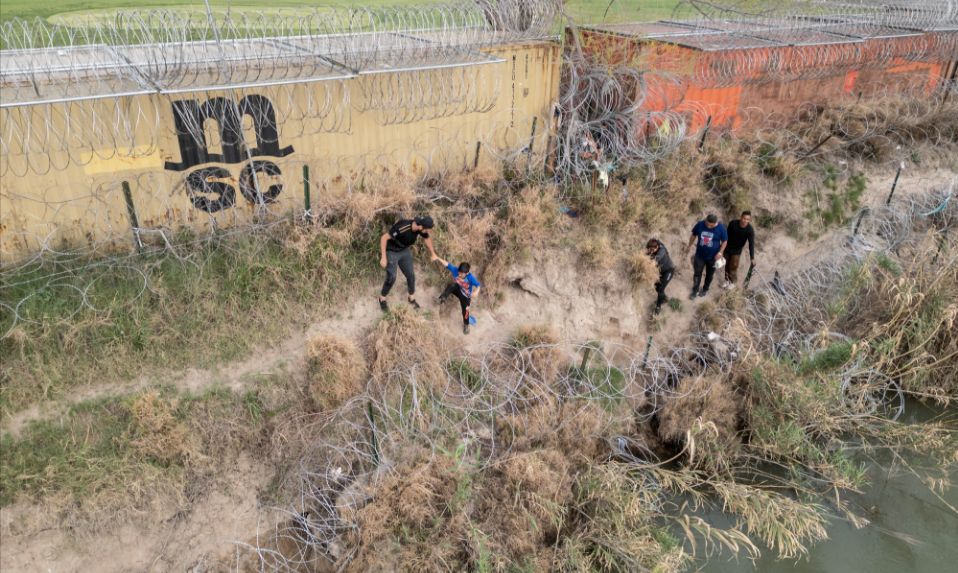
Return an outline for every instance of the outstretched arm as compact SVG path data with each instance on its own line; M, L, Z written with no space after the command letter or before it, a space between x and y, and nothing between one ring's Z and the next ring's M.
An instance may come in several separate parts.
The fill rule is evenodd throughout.
M427 237L423 239L425 243L430 252L430 260L436 261L438 257L435 252L432 242L431 237Z
M433 255L431 259L432 260L437 262L444 268L448 266L449 264L447 261L441 258L434 254Z

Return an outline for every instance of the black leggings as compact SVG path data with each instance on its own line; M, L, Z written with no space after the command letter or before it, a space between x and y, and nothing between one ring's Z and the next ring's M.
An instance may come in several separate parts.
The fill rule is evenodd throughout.
M655 290L658 296L657 297L656 306L662 306L668 299L665 290L674 275L672 270L665 272L660 272L660 276L658 281L655 285Z
M413 257L409 248L399 251L391 251L387 250L386 255L387 260L386 273L386 278L381 293L381 297L386 297L395 283L397 278L397 266L406 278L407 282L408 292L410 296L415 294L415 276L413 266Z
M447 286L442 296L444 298L450 295L456 296L459 300L463 315L463 324L469 324L469 313L468 309L471 302L471 298L466 296L463 294L460 286L454 282Z

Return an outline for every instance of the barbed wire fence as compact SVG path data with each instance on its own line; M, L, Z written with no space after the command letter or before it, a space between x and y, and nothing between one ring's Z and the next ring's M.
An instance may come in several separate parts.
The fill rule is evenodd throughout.
M836 235L813 253L789 265L789 274L762 279L737 310L720 308L702 317L695 328L677 345L650 345L644 349L611 342L569 340L525 346L497 342L479 353L440 363L420 364L371 379L365 391L298 437L307 446L285 486L289 507L260 507L255 533L244 539L212 539L196 548L186 561L190 571L275 571L344 570L358 550L366 515L377 503L376 493L386 478L398 472L405 481L415 480L403 463L417 458L416 472L426 472L430 464L456 450L456 457L488 470L526 453L529 444L553 444L571 428L574 443L603 443L599 462L613 460L638 472L658 460L635 429L653 418L667 402L683 397L703 398L732 373L747 373L770 355L799 361L821 350L824 344L849 341L847 335L823 329L830 322L828 306L846 286L848 268L882 254L903 262L912 258L940 269L954 269L958 262L953 250L942 250L942 241L958 221L958 206L953 183L860 212L859 224ZM903 413L905 404L902 389L892 377L853 360L840 374L845 416L862 419L875 416L895 420ZM681 380L695 380L688 391L679 388Z
M557 187L559 199L580 195L596 171L675 170L677 149L728 134L690 120L715 111L683 101L688 90L822 78L846 71L955 61L958 33L942 28L956 20L954 2L910 2L911 10L876 10L871 3L852 13L847 2L775 2L756 13L754 4L689 1L680 5L665 28L686 30L700 45L730 48L702 52L690 60L673 48L636 54L631 43L600 45L595 36L575 40L563 56L558 103L537 114L511 108L410 141L387 142L383 152L329 157L300 153L275 160L277 171L239 184L250 210L231 210L201 223L183 211L162 222L112 220L97 214L108 206L159 202L171 213L192 190L181 173L157 172L56 185L26 200L11 186L8 196L43 204L16 239L29 246L0 269L0 294L31 281L33 294L19 300L0 299L0 340L33 319L18 312L27 299L49 288L73 288L82 296L76 311L106 312L86 296L97 279L91 268L143 277L138 297L149 291L149 278L135 261L144 254L165 254L202 264L176 237L178 227L198 231L191 241L273 230L286 221L320 220L331 214L321 190L337 188L337 197L377 189L398 172L420 191L478 163L476 143L495 165L514 165ZM92 161L152 154L162 134L208 141L224 133L240 142L250 122L275 128L255 137L261 147L305 135L351 132L353 113L372 113L380 126L489 112L501 96L501 80L483 70L504 46L554 35L562 6L549 2L484 2L389 8L323 8L202 14L171 11L137 11L48 23L4 22L0 46L19 56L4 59L0 117L0 177L50 173ZM740 310L716 309L675 345L632 346L571 340L522 348L502 342L451 363L419 365L371 379L364 393L309 430L308 449L285 489L290 506L257 508L259 522L253 538L209 540L186 559L190 571L298 571L346 565L356 553L365 515L377 502L374 493L404 457L420 455L422 472L452 444L464 448L461 455L489 467L522 453L524 443L543 442L566 428L586 429L578 438L605 443L605 456L640 470L656 456L628 429L655 416L683 379L700 379L692 391L703 396L713 390L707 377L725 378L759 355L803 357L842 333L821 331L829 321L826 303L841 292L846 268L871 256L936 255L936 265L952 268L958 207L952 186L903 196L852 215L848 228L774 277L758 276ZM798 114L778 114L749 107L738 111L754 145L810 161L823 157L864 158L868 147L900 146L880 163L895 164L915 149L953 144L956 126L938 119L958 112L954 82L914 73L906 85L875 82L861 86L865 98L804 106ZM898 417L903 409L901 387L885 374L855 365L841 375L850 415ZM227 132L183 116L169 135L159 110L188 93L210 102L227 94L239 104L236 118L226 105L208 111ZM89 212L93 223L64 244L59 224L76 218L76 210ZM312 204L270 190L302 186L305 166L315 198ZM193 183L208 196L229 174L213 174ZM67 270L22 278L51 261L75 264ZM814 44L822 34L859 38L857 42ZM926 30L901 37L876 37L888 28ZM81 270L94 276L85 287L66 280ZM663 177L649 177L649 193L662 194ZM757 38L768 45L733 48L743 38ZM227 51L219 57L209 57L217 35ZM500 209L464 205L462 211ZM534 127L545 116L555 125Z

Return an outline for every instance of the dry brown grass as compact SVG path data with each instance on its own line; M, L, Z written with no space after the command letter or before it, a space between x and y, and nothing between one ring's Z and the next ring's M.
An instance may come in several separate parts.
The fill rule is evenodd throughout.
M722 203L730 217L737 216L743 211L752 209L752 199L759 191L761 172L744 147L736 142L721 141L719 145L709 149L705 168L706 172L705 185Z
M445 372L441 366L450 356L455 347L442 336L442 330L435 318L425 314L420 314L407 304L391 309L365 338L363 345L371 375L377 377L395 371L419 365L429 365L419 370L418 379L429 383L440 383L446 380Z
M955 141L958 136L958 102L953 97L943 101L939 91L928 95L880 97L856 101L838 100L816 108L801 121L787 126L783 129L763 131L763 138L784 154L803 154L814 150L815 155L845 153L882 162L897 145L910 146L917 144L946 144Z
M524 259L544 247L554 232L554 224L558 217L558 208L554 198L555 189L548 187L526 187L516 195L509 197L509 205L500 209L491 209L483 213L451 214L447 220L446 231L437 235L436 247L442 256L454 263L466 260L471 264L487 292L493 292L504 284L510 267L516 262Z
M882 255L869 257L852 275L840 306L855 311L839 315L836 328L854 338L863 339L859 346L867 352L874 368L901 381L905 389L944 401L952 400L958 387L958 300L958 264L937 254L939 242L936 236L933 240L926 240L911 258L893 259ZM930 258L941 262L929 265Z
M610 414L597 401L581 401L569 404L543 398L536 404L514 415L504 415L496 419L496 437L516 452L525 452L540 448L554 450L567 457L570 462L578 465L591 463L609 450L602 437L610 432Z
M646 181L637 180L630 183L629 194L641 197L641 219L650 228L661 228L672 222L684 220L690 212L698 212L707 203L709 198L703 183L705 168L705 160L703 155L697 151L697 143L687 142L681 145L677 151L663 161L654 165ZM646 192L645 188L651 189L651 193Z
M659 425L658 433L663 439L674 442L685 443L691 462L698 462L701 467L711 470L718 470L728 466L738 447L738 429L743 419L745 404L744 398L725 375L694 378L686 377L681 380L658 414Z
M400 568L406 571L431 572L441 563L443 571L473 570L480 561L493 570L503 570L512 564L538 560L540 553L548 555L534 571L550 571L551 551L544 551L557 541L568 506L573 500L572 484L577 466L559 452L547 450L501 459L481 469L468 459L457 460L447 455L437 456L427 466L420 462L407 462L383 478L374 495L375 502L363 512L361 521L362 535L358 553L345 570L354 572Z
M497 223L495 213L491 211L483 213L468 213L453 218L448 221L447 232L440 234L436 247L444 252L443 258L455 258L449 261L456 265L463 261L469 262L473 267L473 273L477 276L483 276L484 272L490 261L489 240L495 236Z
M616 253L612 246L608 237L604 234L595 234L586 237L581 240L578 247L579 251L580 259L588 268L595 270L611 270L618 260Z
M132 439L129 444L139 456L147 459L152 458L163 464L168 464L182 460L196 450L189 440L187 432L174 418L172 410L177 404L166 401L159 397L155 391L141 392L133 401L130 407L134 422Z
M307 344L307 393L316 408L323 410L338 407L350 398L362 392L367 378L367 368L360 349L354 342L332 335L320 335L310 339Z
M458 203L475 204L480 197L500 180L501 175L493 163L483 163L475 169L456 171L446 174L441 179L440 192L445 197Z
M630 276L633 286L637 289L650 290L658 280L660 275L658 267L654 260L643 250L639 249L629 258Z

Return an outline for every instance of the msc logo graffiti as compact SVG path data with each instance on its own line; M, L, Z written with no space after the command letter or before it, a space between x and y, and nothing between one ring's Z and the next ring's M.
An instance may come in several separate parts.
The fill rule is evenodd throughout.
M292 145L280 149L274 109L269 99L259 95L248 95L235 104L230 99L219 97L210 99L201 106L198 100L184 100L172 102L172 109L177 134L181 162L165 162L165 170L183 171L209 163L236 164L246 161L250 157L285 157L293 153ZM211 166L190 172L186 179L194 207L205 212L213 213L235 206L236 192L232 184L221 180L230 180L231 174L225 167ZM281 169L269 160L252 160L242 168L239 178L240 193L251 203L260 204L273 201L282 191L282 185L276 183L263 191L256 188L257 173L268 177L281 175ZM217 123L222 153L210 153L203 125L210 119ZM243 148L242 123L243 116L249 116L253 123L256 147L249 149L249 153Z

